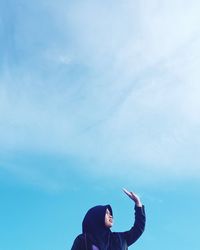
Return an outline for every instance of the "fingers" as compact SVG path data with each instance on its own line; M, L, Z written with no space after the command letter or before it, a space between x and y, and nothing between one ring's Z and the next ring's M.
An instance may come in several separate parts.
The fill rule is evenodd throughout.
M125 193L127 195L132 199L134 200L136 198L134 193L132 192L130 192L124 188L123 189L123 190Z
M123 191L129 196L131 196L131 193L127 190L124 188L123 187Z
M123 189L124 193L129 196L132 200L136 201L140 198L133 192L130 192L124 188Z
M123 189L124 193L128 196L129 196L129 198L133 200L135 202L136 206L141 207L142 207L142 204L138 195L133 192L130 192L124 188Z
M136 193L130 192L133 197L137 198L139 197L135 194Z
M134 192L130 192L124 188L123 187L123 191L129 196L137 196Z

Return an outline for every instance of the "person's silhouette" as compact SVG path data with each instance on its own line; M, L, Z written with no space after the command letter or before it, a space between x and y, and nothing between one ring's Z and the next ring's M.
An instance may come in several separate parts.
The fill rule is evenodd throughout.
M112 227L113 223L113 214L112 209L110 205L101 205L93 207L89 209L84 218L82 224L82 234L78 235L74 241L73 245L71 250L125 250L139 238L143 232L145 227L145 222L146 220L144 207L142 204L140 199L135 193L127 191L126 189L122 189L135 203L135 221L133 226L130 230L123 232L112 232L110 228Z

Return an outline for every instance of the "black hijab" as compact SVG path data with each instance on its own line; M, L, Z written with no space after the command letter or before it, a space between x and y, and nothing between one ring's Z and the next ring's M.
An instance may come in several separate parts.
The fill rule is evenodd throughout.
M100 249L100 250L109 249L109 244L111 229L105 226L105 218L106 210L107 208L110 212L112 216L113 215L111 206L110 205L106 205L104 206L101 205L90 208L86 214L82 223L82 231L86 236L89 241Z

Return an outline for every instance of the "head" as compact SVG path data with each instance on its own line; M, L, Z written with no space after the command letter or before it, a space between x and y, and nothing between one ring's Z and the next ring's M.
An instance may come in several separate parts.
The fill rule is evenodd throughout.
M83 221L82 226L83 233L91 233L93 234L106 231L110 229L112 227L113 223L113 216L112 209L110 205L104 205L106 206L99 205L101 206L96 206L90 209L86 214Z

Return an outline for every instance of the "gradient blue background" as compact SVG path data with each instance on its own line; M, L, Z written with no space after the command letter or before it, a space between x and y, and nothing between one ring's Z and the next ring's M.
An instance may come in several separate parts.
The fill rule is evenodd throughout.
M123 187L138 193L146 207L147 219L146 230L142 236L130 249L176 250L199 250L199 245L200 175L200 84L199 66L200 62L200 1L160 1L156 0L144 1L112 1L96 0L50 1L0 0L0 195L1 199L0 212L0 250L55 250L70 249L74 239L81 231L81 222L87 210L94 205L103 204L111 204L114 212L114 231L128 230L134 222L133 209L134 203L121 192Z

